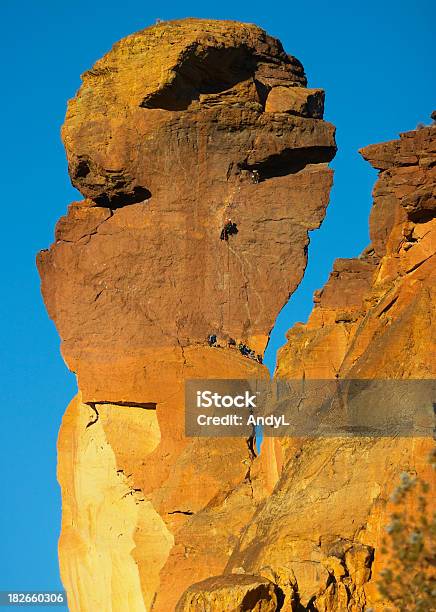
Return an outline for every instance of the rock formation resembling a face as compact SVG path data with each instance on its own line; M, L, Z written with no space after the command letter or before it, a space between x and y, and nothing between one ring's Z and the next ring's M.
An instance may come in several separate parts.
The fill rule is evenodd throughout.
M60 563L70 610L215 610L282 609L363 610L373 601L381 535L387 520L385 503L398 470L423 472L428 440L379 438L265 439L260 457L255 456L252 439L187 437L184 430L184 382L188 379L244 379L269 376L265 367L236 348L239 341L261 355L278 312L301 279L305 267L308 231L319 226L324 216L332 178L328 163L335 153L334 128L323 120L323 90L307 88L302 64L284 52L279 42L253 25L192 19L159 24L122 40L83 77L83 85L69 105L63 133L72 181L86 199L72 204L57 226L55 244L38 256L44 299L62 339L62 350L68 366L78 374L79 392L64 416L58 444L63 510ZM298 324L287 335L289 341L279 354L276 376L301 379L356 378L434 378L432 320L434 300L435 128L402 134L400 140L365 148L362 154L380 171L370 223L372 244L358 259L337 260L327 286L315 295L316 306L306 325Z
M255 26L228 22L186 20L159 24L120 41L84 75L81 89L69 104L63 134L72 182L86 199L71 206L68 215L58 222L55 245L39 259L45 301L63 340L63 353L70 368L77 372L90 396L105 400L102 379L109 371L118 370L136 353L147 363L146 351L203 344L209 334L243 341L261 354L277 314L299 282L305 267L309 230L319 227L327 205L332 176L327 164L335 153L334 128L322 120L323 91L307 89L302 64L284 52L280 43ZM136 391L125 389L123 400L139 401L142 375L128 367L124 376L135 379ZM220 240L220 232L230 216L238 231L227 240Z
M79 395L68 408L60 431L58 473L63 495L63 520L59 562L71 610L99 609L172 611L184 590L192 583L222 573L256 505L250 472L254 459L253 440L188 438L184 435L184 380L191 378L245 379L269 376L265 366L249 355L262 355L276 316L301 279L305 267L309 231L318 227L324 216L332 180L328 163L335 154L334 127L322 120L324 91L307 88L303 68L279 43L254 25L190 19L159 24L121 40L83 76L83 85L69 104L63 134L72 182L84 196L57 224L55 244L38 256L44 300L62 338L62 352L69 368L78 374ZM276 601L275 588L265 579L240 578L237 596ZM236 349L239 342L245 345L245 355ZM211 336L218 346L208 345Z

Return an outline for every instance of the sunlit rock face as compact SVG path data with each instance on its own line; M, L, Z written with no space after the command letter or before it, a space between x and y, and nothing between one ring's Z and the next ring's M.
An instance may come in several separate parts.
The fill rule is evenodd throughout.
M402 134L399 140L366 147L360 152L380 173L373 192L374 201L370 217L371 245L356 259L338 259L324 288L315 293L313 310L306 324L298 323L287 334L288 342L279 352L276 377L301 379L436 379L435 341L436 159L436 126ZM263 464L272 493L260 507L243 537L228 569L242 567L248 574L260 574L279 585L285 595L284 609L338 610L386 609L379 598L375 584L386 559L381 552L381 542L395 506L388 500L403 471L419 476L434 485L434 475L427 459L434 444L429 438L355 438L303 440L267 439L260 457L252 471L262 473L257 463ZM431 489L428 500L434 500L435 491Z
M60 553L61 571L71 610L173 610L186 587L224 572L259 504L269 492L270 479L260 465L253 479L253 443L242 439L186 439L183 431L185 378L255 378L269 375L259 361L246 358L233 348L230 339L243 342L261 356L278 313L300 281L305 267L309 231L318 227L324 217L333 175L327 164L335 154L334 127L323 121L323 90L306 88L306 77L299 61L285 53L279 42L254 25L191 19L162 23L125 38L83 75L83 85L69 105L62 133L72 182L85 198L70 205L67 215L58 221L54 245L37 256L45 304L61 335L63 359L78 378L79 394L66 411L59 438L59 479L62 487L63 519ZM228 218L236 225L237 233L222 241L220 234ZM205 342L209 334L217 335L219 348ZM276 589L268 590L268 610L276 598Z
M366 147L360 152L380 173L373 191L374 201L370 216L370 233L371 243L360 256L354 259L340 259L336 261L326 286L314 296L315 306L306 325L298 324L288 332L288 343L280 351L277 376L320 378L333 378L337 375L343 378L432 378L436 372L432 349L432 324L434 311L436 172L436 128L432 126L402 134L399 140Z
M279 42L255 26L229 22L187 20L155 26L122 40L83 77L83 85L68 107L63 133L72 181L87 199L73 204L57 226L55 246L40 255L44 297L61 335L63 356L78 375L84 399L140 400L148 385L143 363L156 364L155 350L176 349L202 344L209 333L242 339L262 353L278 312L299 282L306 263L307 231L318 227L324 215L333 175L326 165L335 153L334 128L319 118L322 105L300 104L293 113L264 111L275 91L299 89L298 99L314 97L306 88L302 65L284 52ZM225 242L218 239L227 217L237 223L238 237Z

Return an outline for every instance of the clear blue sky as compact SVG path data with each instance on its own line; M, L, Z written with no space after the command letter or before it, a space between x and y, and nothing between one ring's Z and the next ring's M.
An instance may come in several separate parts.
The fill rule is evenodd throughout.
M336 124L339 152L334 163L335 183L328 215L322 229L312 235L309 266L302 286L281 314L271 342L267 362L271 367L277 347L284 342L284 333L296 320L305 320L311 309L311 294L324 283L335 257L356 256L367 243L367 220L375 174L356 152L359 146L395 138L398 132L415 128L418 122L429 122L429 115L436 103L434 71L434 10L429 2L392 1L332 2L236 2L202 3L194 1L158 3L130 0L76 0L72 2L2 0L0 9L2 68L2 135L1 161L4 253L2 257L1 301L3 334L1 362L2 399L0 436L2 500L0 510L1 530L0 589L55 589L60 587L57 565L57 541L60 519L60 497L56 477L56 437L63 412L75 389L74 377L67 372L59 354L59 339L42 303L34 260L36 252L52 243L54 224L77 194L69 184L64 153L59 134L67 99L73 96L80 83L79 76L119 38L155 22L156 18L171 19L189 16L242 20L256 23L281 39L287 51L298 57L305 66L310 85L327 89L326 118Z

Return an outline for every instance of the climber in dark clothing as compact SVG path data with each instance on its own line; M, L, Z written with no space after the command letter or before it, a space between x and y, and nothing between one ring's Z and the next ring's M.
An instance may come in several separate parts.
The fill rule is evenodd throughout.
M238 229L236 223L232 222L232 220L228 219L225 224L222 230L220 235L220 239L223 240L228 241L229 236L238 234Z
M258 354L256 354L254 350L250 349L251 348L244 343L240 342L239 343L237 347L240 353L244 356L248 358L256 361L262 364L263 360L262 355Z
M238 348L240 352L243 356L249 357L250 355L250 351L249 347L245 344L243 343L239 343Z
M208 340L209 347L210 346L216 346L217 340L217 336L214 334L211 335L209 335Z

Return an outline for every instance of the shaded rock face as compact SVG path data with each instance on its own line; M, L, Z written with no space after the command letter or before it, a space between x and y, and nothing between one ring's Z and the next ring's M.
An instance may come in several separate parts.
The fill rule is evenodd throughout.
M63 495L63 518L60 551L61 572L71 610L140 610L171 611L188 585L223 573L259 501L269 492L265 477L258 476L255 490L251 473L255 458L252 441L184 438L184 380L188 378L248 378L268 376L265 367L229 346L230 338L242 341L262 355L277 314L299 282L305 269L308 231L319 226L325 213L333 174L327 165L335 153L334 128L322 120L323 98L321 90L307 90L303 67L283 50L281 44L254 25L191 19L160 24L125 38L83 75L83 85L68 107L63 133L72 182L84 196L57 224L54 245L37 256L45 304L60 333L65 362L78 376L79 394L69 405L60 430L58 475ZM238 233L220 241L221 230L230 217ZM207 346L207 335L217 334L219 348ZM271 600L255 609L271 610Z

